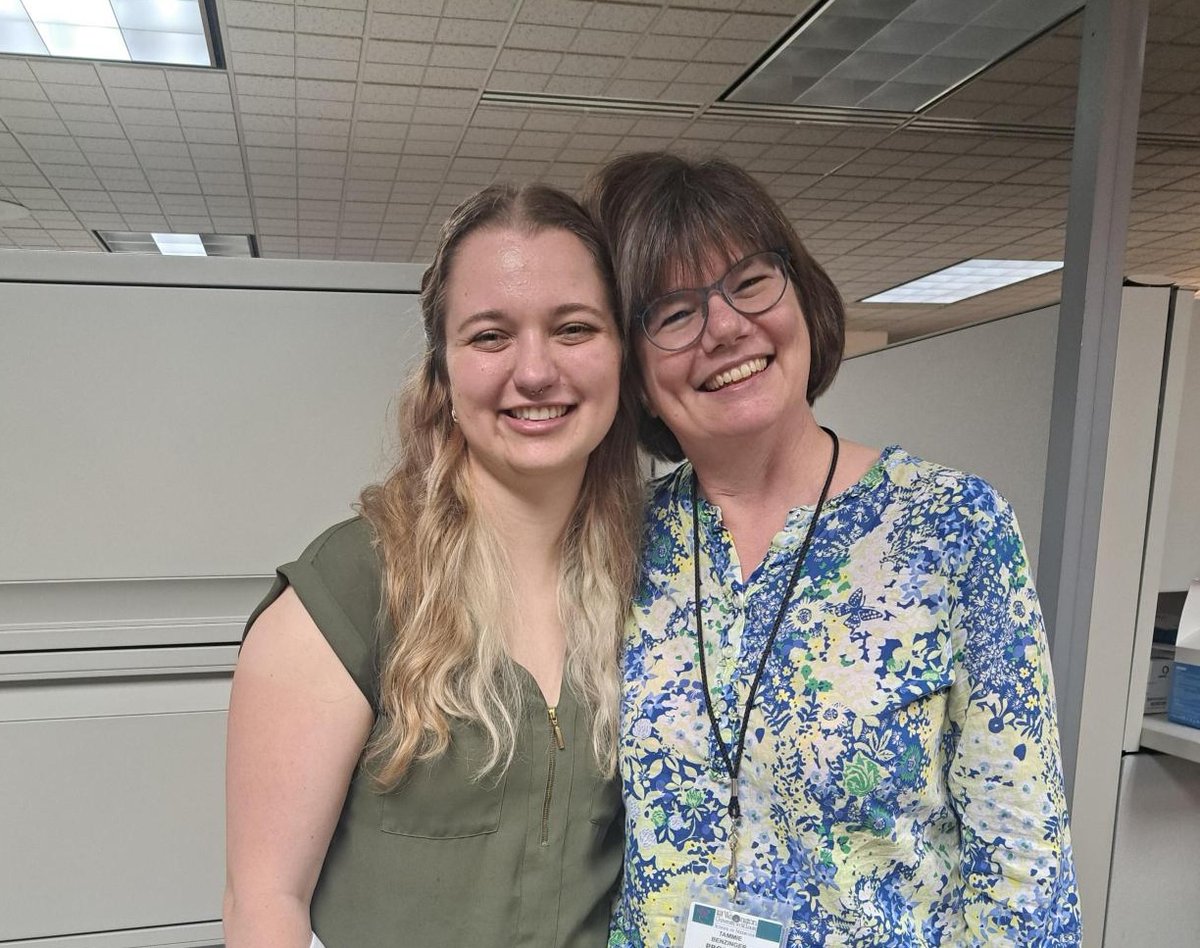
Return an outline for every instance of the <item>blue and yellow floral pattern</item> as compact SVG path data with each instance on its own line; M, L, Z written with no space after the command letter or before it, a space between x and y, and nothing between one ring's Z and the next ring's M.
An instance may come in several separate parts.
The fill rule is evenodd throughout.
M766 669L751 716L738 788L742 812L738 866L741 888L793 905L791 947L822 946L1078 945L1080 925L1044 627L1018 527L1008 504L981 479L931 464L892 446L859 483L828 501ZM628 631L624 664L621 759L627 830L625 869L610 945L679 946L687 888L700 878L723 888L729 865L729 783L702 700L693 604L691 469L687 464L656 483L648 514L644 572ZM725 743L732 747L752 678L813 509L795 508L763 561L746 582L718 508L701 499L699 505L706 657L712 698Z

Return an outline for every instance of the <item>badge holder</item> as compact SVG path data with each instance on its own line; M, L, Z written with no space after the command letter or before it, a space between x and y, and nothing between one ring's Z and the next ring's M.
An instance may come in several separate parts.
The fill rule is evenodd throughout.
M690 887L685 900L686 914L679 920L683 938L675 943L682 948L784 948L787 944L794 911L790 904L742 892L735 897L727 888L702 883Z

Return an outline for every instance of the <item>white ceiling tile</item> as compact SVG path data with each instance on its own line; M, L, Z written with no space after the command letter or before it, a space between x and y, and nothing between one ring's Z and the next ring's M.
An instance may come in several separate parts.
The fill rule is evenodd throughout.
M505 42L505 48L513 49L538 50L560 52L570 46L578 31L576 26L557 26L543 25L526 22L517 22L510 31Z
M149 65L122 65L99 63L96 68L101 80L106 88L167 89L167 83L163 68Z
M257 147L264 147L286 149L296 144L296 136L292 133L269 132L248 129L243 132L243 142L252 148Z
M476 92L458 89L423 87L418 91L417 104L424 106L433 106L457 109L473 109L478 99Z
M279 32L255 29L232 28L228 30L229 38L227 49L234 54L243 53L254 53L281 56L293 56L296 52L296 35L290 32Z
M177 113L179 122L185 127L196 128L216 128L234 131L236 127L235 116L230 112L197 112L181 110Z
M104 88L97 84L89 85L75 85L48 83L43 83L43 88L52 101L56 103L73 104L108 105L109 101ZM9 91L7 85L5 91Z
M669 84L663 91L662 95L663 99L668 101L698 103L710 103L716 101L726 88L726 84L696 83L677 81Z
M630 34L614 31L590 29L580 29L568 48L573 53L626 56L631 48Z
M437 43L458 44L492 47L498 46L505 34L506 23L496 21L443 18L438 22L436 38Z
M424 67L376 63L369 62L364 64L362 76L364 84L392 84L417 87L421 82L424 74Z
M548 78L544 91L549 94L576 96L602 96L606 91L608 79L569 75L555 75Z
M492 72L488 85L490 90L515 92L541 92L545 90L549 79L549 75L497 69Z
M733 39L756 40L763 44L763 49L787 31L795 18L791 15L776 16L750 14L740 11L724 22L720 31L722 37Z
M737 20L738 16L731 16L723 11L713 11L709 12L692 9L667 9L660 14L654 24L653 32L657 34L673 34L682 36L701 37L707 38L724 35L726 25Z
M36 78L30 69L28 63L17 59L0 58L0 78L6 81L20 81L33 82Z
M297 147L340 152L344 152L348 145L348 135L334 135L310 134L298 134L296 138Z
M297 80L297 96L302 99L322 99L341 102L354 102L356 87L355 82L320 79L301 78Z
M362 46L361 38L351 38L328 36L316 36L300 33L296 38L295 52L297 57L306 57L316 59L327 59L357 62L360 57Z
M428 62L431 48L428 44L411 42L371 39L367 47L367 61L373 63L384 63L414 66L423 66ZM476 59L479 54L476 49Z
M243 53L231 51L228 56L231 65L238 75L256 75L285 77L291 77L295 75L295 64L294 57L253 53Z
M71 133L65 124L57 119L37 119L22 115L10 115L6 120L9 129L23 140L31 134L60 134L64 136Z
M431 49L428 61L431 66L441 66L476 69L491 63L491 56L485 52L481 52L480 48L475 46L439 43Z
M402 142L407 135L409 126L408 122L367 121L363 120L355 123L353 132L355 140L368 139L384 139Z
M378 12L373 12L367 36L373 39L385 39L427 43L433 42L439 31L439 20L435 17L404 15L394 15Z
M61 114L55 107L47 101L40 101L0 99L0 119L9 120L14 118L45 119L53 120L59 118Z
M644 59L659 60L673 60L687 62L695 61L706 42L701 38L661 35L651 34L643 37L634 50L636 55Z
M442 16L449 18L456 18L507 21L511 18L513 11L513 4L508 0L445 0L442 10ZM563 6L567 6L567 0L560 0ZM533 0L525 0L526 6Z
M38 61L29 63L36 77L42 83L55 83L81 85L99 85L99 79L95 66L89 63L74 63L59 61Z
M365 83L361 87L361 93L359 101L366 103L393 105L410 105L415 103L417 99L417 86L411 86Z
M561 52L541 52L509 49L505 48L500 54L496 62L496 70L534 73L544 75L553 73L557 68L562 58Z
M551 25L577 27L583 25L592 11L594 4L581 0L525 0L520 6L518 22Z
M292 4L286 3L260 2L260 0L223 0L223 19L228 27L244 27L271 30L292 31L295 27L295 12Z
M304 6L299 6L296 10L296 28L297 32L326 35L362 37L365 21L365 12L361 10L335 10Z
M354 108L352 103L326 100L299 99L296 106L297 116L314 118L350 120L354 114Z
M174 91L172 95L177 108L183 110L206 111L229 111L232 106L231 99L228 94Z
M411 120L413 108L409 105L394 105L367 103L362 103L354 111L356 119L360 124L366 122L383 122L406 123Z
M647 80L655 82L670 82L675 80L684 67L684 63L668 60L632 59L623 64L618 74L621 79L632 81L638 81Z
M621 57L610 57L590 55L565 55L559 67L559 75L594 77L601 77L606 78L615 75L625 60Z
M437 87L460 88L476 90L480 89L488 76L488 71L484 69L471 69L429 66L425 68L424 81L429 84Z
M363 11L367 9L368 5L368 0L294 0L297 6L307 6L356 11Z
M297 84L294 78L262 76L237 76L236 81L236 90L239 96L244 95L258 95L284 97L294 97L297 93Z
M12 80L6 80L0 88L0 102L17 101L47 101L47 95L40 84L35 81L31 82Z
M296 99L290 98L259 96L238 96L239 110L243 115L252 114L294 115L296 111Z
M654 22L659 13L658 8L620 3L597 3L590 10L583 23L584 28L640 34L646 32Z
M242 116L242 128L247 131L255 131L284 132L294 134L297 126L295 117L258 114Z
M173 108L173 101L168 90L150 90L115 87L107 88L107 98L114 105L119 107L160 108L169 109Z
M238 135L236 129L216 128L206 128L184 127L184 137L189 143L222 144L236 145L238 141Z
M452 129L461 129L470 118L471 110L455 108L444 106L430 106L418 105L413 110L413 124L443 125L450 127L444 131L447 137L456 137L458 133Z
M312 118L300 118L297 123L297 130L302 133L327 135L344 137L349 134L351 125L350 121Z
M180 116L174 109L164 108L138 108L124 107L117 110L122 123L138 125L158 125L179 126Z
M609 84L607 95L618 98L628 98L648 100L657 98L666 87L666 83L642 80L635 80L615 79Z

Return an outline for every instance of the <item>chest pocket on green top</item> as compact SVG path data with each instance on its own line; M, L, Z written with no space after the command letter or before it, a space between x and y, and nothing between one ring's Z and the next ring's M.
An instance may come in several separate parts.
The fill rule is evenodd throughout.
M380 827L384 833L430 839L448 839L470 837L493 833L499 828L507 775L497 780L493 773L474 780L474 775L485 755L485 740L478 728L454 725L451 747L438 759L416 762L395 790L380 797Z

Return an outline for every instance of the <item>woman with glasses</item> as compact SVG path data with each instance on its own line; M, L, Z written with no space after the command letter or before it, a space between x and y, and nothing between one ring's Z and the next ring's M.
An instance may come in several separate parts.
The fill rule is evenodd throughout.
M608 237L640 378L641 442L657 458L685 462L654 484L646 522L643 572L626 635L620 764L626 810L626 865L609 945L680 946L727 944L806 946L1076 945L1079 915L1044 629L1023 545L1010 506L982 479L916 458L899 447L867 448L820 426L811 405L833 380L843 352L844 312L838 290L804 248L783 212L748 174L726 162L652 153L616 158L589 182L588 204Z

